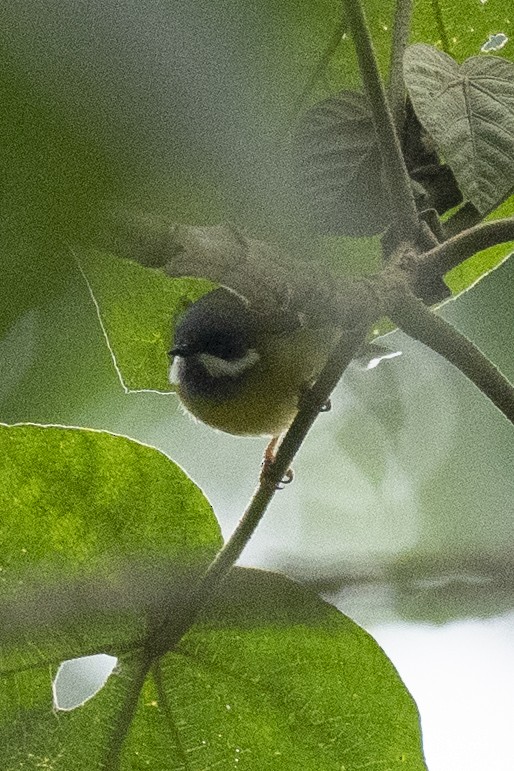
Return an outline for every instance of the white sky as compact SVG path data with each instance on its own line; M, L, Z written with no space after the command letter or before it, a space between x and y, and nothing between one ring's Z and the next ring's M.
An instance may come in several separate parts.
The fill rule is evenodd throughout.
M439 626L423 625L416 623L394 623L372 627L369 631L392 660L417 703L420 710L428 771L514 771L514 612L497 618L456 621Z

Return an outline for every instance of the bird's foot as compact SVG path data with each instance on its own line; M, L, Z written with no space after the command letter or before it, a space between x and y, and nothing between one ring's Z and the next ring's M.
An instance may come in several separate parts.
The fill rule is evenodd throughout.
M275 451L279 442L280 437L277 436L272 438L266 448L263 457L259 479L261 483L269 476L275 461ZM276 486L277 490L283 489L284 486L292 482L294 477L293 471L290 467L282 479Z

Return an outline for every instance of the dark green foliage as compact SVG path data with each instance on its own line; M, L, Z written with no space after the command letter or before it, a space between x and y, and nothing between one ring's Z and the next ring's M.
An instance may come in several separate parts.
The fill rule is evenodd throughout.
M417 116L453 171L466 201L472 202L483 215L492 211L509 195L514 186L514 64L493 56L473 56L459 66L451 57L431 46L416 44L407 50L404 61L405 81Z
M388 194L382 179L383 169L380 151L367 101L364 95L350 91L345 91L318 104L306 113L297 129L295 138L300 194L308 211L310 211L313 230L319 233L353 236L370 236L384 231L390 221Z
M277 574L234 568L203 606L196 593L206 569L222 548L220 529L207 499L185 472L156 449L108 432L28 424L0 425L0 765L4 771L143 771L200 771L214 767L261 771L352 771L373 766L395 771L425 769L416 705L382 650L358 625L303 587ZM26 323L24 365L39 390L38 372L32 367L32 330L79 270L95 305L101 329L124 391L169 391L167 354L180 310L213 286L207 279L165 277L153 270L88 247L98 241L98 219L119 206L147 206L170 222L212 222L230 218L257 237L278 240L296 254L331 262L338 277L379 269L381 245L397 245L394 191L385 173L388 157L377 139L375 103L363 95L356 58L340 20L340 3L260 0L250 8L234 0L142 9L135 3L94 2L80 10L63 1L47 7L29 0L23 11L9 6L10 37L0 73L5 127L0 164L4 193L2 214L3 297L0 330ZM444 236L443 216L464 202L477 220L501 206L502 216L514 212L514 65L506 58L476 55L490 33L491 15L475 0L447 3L415 3L412 41L405 55L405 114L397 122L399 160L406 165L406 200L431 223L430 247ZM61 660L104 652L118 656L118 667L95 697L74 711L55 710L51 683ZM368 0L365 7L379 71L388 71L393 1ZM454 294L470 286L506 256L503 244L458 265L446 279ZM387 442L379 459L352 447L363 425L354 417L338 444L379 487L386 473ZM395 443L406 419L399 402L389 401L367 410L371 428L388 423ZM296 177L284 145L294 123ZM1 385L12 388L9 337ZM473 34L455 34L464 13ZM320 69L319 59L328 38L333 48ZM209 226L202 229L203 247L210 245ZM59 372L54 403L61 398ZM172 641L164 652L156 642ZM334 27L342 33L334 47Z

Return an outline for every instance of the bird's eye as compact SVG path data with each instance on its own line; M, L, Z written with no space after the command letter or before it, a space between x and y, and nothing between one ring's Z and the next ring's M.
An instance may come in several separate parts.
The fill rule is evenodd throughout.
M222 335L210 336L205 343L205 352L223 359L232 360L240 358L245 354L247 347L242 340L234 336Z

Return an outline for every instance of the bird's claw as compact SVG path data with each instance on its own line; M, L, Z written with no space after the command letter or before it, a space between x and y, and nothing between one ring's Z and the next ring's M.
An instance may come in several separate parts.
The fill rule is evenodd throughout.
M266 448L261 466L260 476L259 478L261 483L264 482L271 472L275 459L275 450L279 440L279 437L273 437ZM281 480L276 486L277 490L283 489L285 485L289 484L293 481L294 475L293 470L290 468Z
M276 489L279 490L283 489L284 487L292 482L294 478L294 472L292 468L289 468L284 476L281 481L277 484Z

